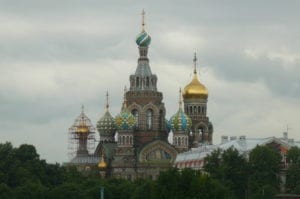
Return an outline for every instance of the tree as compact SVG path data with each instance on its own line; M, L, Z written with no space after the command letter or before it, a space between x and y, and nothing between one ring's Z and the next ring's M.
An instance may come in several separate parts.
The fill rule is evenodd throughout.
M286 191L290 193L299 193L300 183L300 148L296 147L291 147L287 154L287 158L288 160L289 166L287 170L286 183Z
M287 159L289 163L300 163L300 148L295 146L294 146L290 148L287 154Z
M216 150L209 155L205 160L205 165L204 167L205 171L209 173L212 178L227 186L231 191L231 198L245 198L245 192L247 188L248 172L248 165L246 160L244 156L240 154L235 148L230 148L222 152L221 153L220 149Z
M267 146L258 146L252 150L249 156L249 160L250 170L251 174L249 178L249 184L250 198L256 199L259 198L272 198L278 189L279 185L279 180L277 176L280 170L281 157L278 151L271 149Z

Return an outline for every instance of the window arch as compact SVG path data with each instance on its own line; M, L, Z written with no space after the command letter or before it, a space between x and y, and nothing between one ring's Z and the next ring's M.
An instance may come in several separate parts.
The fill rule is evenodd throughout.
M153 110L152 109L148 109L146 113L146 118L147 130L151 130L153 125Z

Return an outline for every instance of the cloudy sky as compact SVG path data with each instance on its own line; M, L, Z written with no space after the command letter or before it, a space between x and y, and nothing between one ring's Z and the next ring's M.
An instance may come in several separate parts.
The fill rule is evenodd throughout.
M163 92L168 118L177 110L178 87L183 87L191 80L193 52L197 51L200 78L209 90L208 114L214 125L214 142L219 143L221 135L245 135L249 137L262 137L273 136L280 137L289 124L289 137L300 140L300 26L299 1L272 0L268 1L200 1L147 1L55 0L28 0L24 1L10 0L0 0L0 142L10 141L16 146L23 143L35 144L42 158L52 162L64 162L68 160L68 129L80 112L81 103L85 105L85 111L95 125L104 112L105 96L106 89L110 94L111 113L115 116L120 110L124 86L129 84L129 75L134 73L137 63L138 52L134 37L141 31L141 11L144 7L146 14L146 29L152 38L149 54L152 70L158 77L158 89Z

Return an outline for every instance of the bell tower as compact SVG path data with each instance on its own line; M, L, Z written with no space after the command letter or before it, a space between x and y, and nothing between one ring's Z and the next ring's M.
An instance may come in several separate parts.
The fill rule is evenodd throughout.
M197 71L197 58L195 52L193 61L194 65L193 78L191 82L184 88L183 96L184 100L184 110L187 115L192 119L192 126L191 128L192 134L190 138L191 147L198 147L199 144L212 144L213 125L212 124L207 116L207 107L208 91L206 87L199 81Z
M163 101L163 94L157 90L157 76L152 73L149 63L148 52L149 46L151 42L151 38L149 34L145 31L145 13L143 10L142 15L142 28L141 33L137 34L136 43L138 46L139 53L139 57L137 62L137 66L136 70L134 74L130 75L130 89L126 93L126 97L127 101L128 109L136 118L137 122L135 129L135 135L136 141L137 146L142 145L145 143L152 141L156 139L167 139L167 134L165 122L165 107Z

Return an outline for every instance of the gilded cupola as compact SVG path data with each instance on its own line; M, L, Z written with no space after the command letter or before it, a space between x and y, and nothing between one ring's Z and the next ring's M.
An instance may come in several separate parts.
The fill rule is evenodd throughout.
M186 85L184 89L183 94L184 99L194 98L207 99L208 97L208 91L206 87L199 81L196 68L196 64L197 60L196 53L195 53L193 61L194 61L194 67L193 78L191 82L187 85Z

